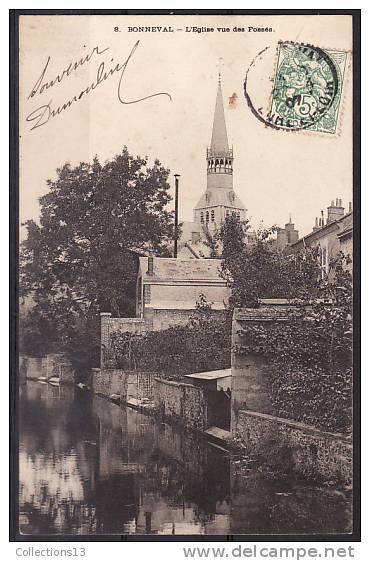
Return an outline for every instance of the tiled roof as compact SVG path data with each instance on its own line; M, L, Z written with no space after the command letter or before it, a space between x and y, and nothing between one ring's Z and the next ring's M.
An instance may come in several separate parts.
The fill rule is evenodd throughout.
M314 239L312 240L317 240L326 235L327 233L336 228L340 230L337 235L339 235L346 230L351 228L353 224L353 216L352 212L345 215L339 219L324 225L323 227L304 236L292 244L291 243L291 247L300 245L303 241Z
M223 206L231 208L240 209L245 209L244 205L235 192L229 189L215 188L204 193L200 199L194 209L196 209L219 206Z
M144 257L140 257L140 266L144 280L169 280L167 279L195 281L199 280L222 281L219 274L221 263L221 259L201 259L165 258L153 257L153 275L147 275L148 265L148 258Z
M338 238L344 238L349 236L352 235L353 229L353 224L351 223L343 230L339 233L337 234Z

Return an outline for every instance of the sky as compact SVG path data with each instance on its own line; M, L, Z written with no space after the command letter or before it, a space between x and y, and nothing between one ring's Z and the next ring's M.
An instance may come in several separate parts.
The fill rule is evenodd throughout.
M192 220L192 210L206 187L206 149L210 142L219 68L221 73L228 136L234 150L234 188L246 207L253 226L285 225L290 215L302 236L311 230L315 219L335 198L342 198L345 208L352 199L352 127L351 66L347 64L340 110L339 130L336 135L304 131L286 132L265 127L252 113L245 100L243 87L246 71L257 54L264 50L250 74L252 93L257 104L266 105L271 93L276 49L279 40L303 42L323 48L352 51L351 17L345 16L21 16L20 37L20 221L39 217L39 197L49 191L45 180L56 178L56 169L68 161L73 165L92 160L95 154L103 162L112 158L126 146L133 155L148 156L150 162L157 158L171 170L171 192L174 188L173 173L181 174L179 208L180 220ZM114 72L91 91L77 98L96 78L99 66L104 62L105 72L125 63L138 40L139 42L127 63L119 86L121 71ZM140 26L173 28L173 32L154 31L146 32L128 31ZM70 107L47 119L49 107L55 110L76 96ZM70 65L87 55L89 60L73 69ZM70 71L52 86L50 82L70 67ZM136 103L120 103L119 96L125 102L153 96ZM248 30L249 28L271 28L272 32ZM193 27L202 28L202 32L187 30ZM204 28L214 28L208 33Z

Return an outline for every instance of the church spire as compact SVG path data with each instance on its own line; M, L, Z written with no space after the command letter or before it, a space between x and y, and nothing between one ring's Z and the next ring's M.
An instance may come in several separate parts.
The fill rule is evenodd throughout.
M214 152L226 152L229 150L224 110L221 83L221 76L219 72L219 77L217 94L216 101L213 124L211 144L210 147Z
M194 222L210 228L218 228L229 215L234 214L243 220L245 217L245 207L236 194L233 189L233 149L229 147L226 126L222 92L221 81L221 75L219 71L216 100L213 123L211 142L206 154L207 166L207 185L205 191L194 209Z
M221 76L219 71L219 76L214 116L211 141L210 147L207 150L207 189L221 188L233 190L233 150L229 149L226 126L224 109L221 82Z

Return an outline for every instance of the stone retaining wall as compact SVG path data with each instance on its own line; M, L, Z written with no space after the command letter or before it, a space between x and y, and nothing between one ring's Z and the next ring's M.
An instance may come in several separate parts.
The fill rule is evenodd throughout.
M40 357L31 357L20 355L19 358L19 372L20 380L32 379L36 379L42 375L42 363L43 359Z
M71 364L64 354L60 353L55 353L53 354L49 354L43 357L33 357L22 355L19 356L19 372L20 380L44 378L49 379L53 377L59 378L60 383L75 383L74 370Z
M92 382L92 389L94 393L105 397L109 397L113 395L119 395L122 401L126 401L127 395L127 390L128 374L126 371L119 369L100 369L96 368L93 369Z
M110 313L103 312L100 314L101 320L101 352L100 365L102 369L115 365L115 359L112 352L111 345L111 338L113 333L126 332L134 334L142 334L147 330L146 323L142 318L112 318Z
M232 326L232 355L231 359L232 369L232 388L231 421L232 431L238 422L238 415L240 410L250 410L270 414L276 413L270 400L266 368L268 364L266 357L253 353L240 353L239 347L246 343L243 328L263 325L268 331L269 327L279 323L283 326L289 322L294 322L297 312L297 308L289 304L289 300L281 299L272 299L270 300L263 300L259 308L243 308L234 310Z
M75 382L75 372L73 368L70 364L66 363L60 365L60 383L63 384L74 384Z
M239 411L238 423L233 434L244 444L247 452L267 456L267 461L277 459L268 457L269 454L273 455L284 454L284 461L290 462L293 470L302 475L310 477L322 477L326 479L338 479L347 483L351 483L352 475L352 442L343 435L321 431L313 427L297 422L262 413L250 411Z
M189 384L165 380L157 378L154 381L154 404L157 411L162 417L180 423L188 428L202 431L207 428L207 402L205 394L202 388L196 387Z

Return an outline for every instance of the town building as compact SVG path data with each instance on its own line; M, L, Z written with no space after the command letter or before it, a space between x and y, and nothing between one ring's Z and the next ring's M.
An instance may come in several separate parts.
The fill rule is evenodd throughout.
M187 323L195 311L203 296L211 306L213 311L223 312L227 306L230 293L225 280L220 277L221 259L214 259L162 258L150 256L139 258L139 268L137 280L137 293L136 316L144 320L150 330L165 329L174 324Z
M160 331L176 325L185 325L196 316L197 309L203 298L211 307L210 313L214 316L223 316L227 307L230 291L225 280L220 275L221 260L208 258L191 259L187 258L165 258L150 256L146 257L140 256L139 261L136 288L136 317L128 317L124 318L112 317L110 312L101 312L101 366L107 367L110 363L111 357L111 338L113 333L122 332L137 334L141 334L152 331Z
M342 204L342 199L333 200L327 208L327 216L325 220L323 210L320 216L315 219L315 223L311 232L305 236L299 239L290 246L291 251L297 252L307 247L319 247L319 253L321 275L323 279L328 275L331 260L337 256L341 251L352 258L353 252L353 216L351 203L350 202L347 214ZM352 263L348 263L348 268L352 271Z

